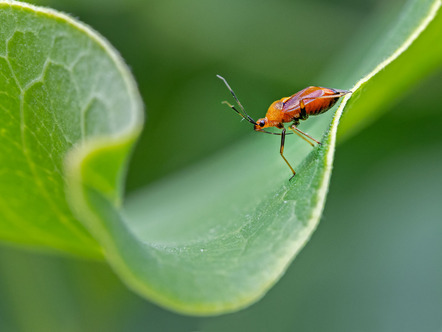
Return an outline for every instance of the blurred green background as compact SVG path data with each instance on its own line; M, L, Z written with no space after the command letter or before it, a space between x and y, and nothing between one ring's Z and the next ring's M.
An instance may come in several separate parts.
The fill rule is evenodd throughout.
M212 318L191 318L168 312L131 293L105 264L23 251L8 247L0 247L0 331L371 331L439 331L442 327L442 126L441 97L442 75L439 70L389 105L390 111L357 135L338 146L329 195L322 220L313 237L282 279L260 302L238 313ZM120 51L135 75L147 109L146 127L130 166L127 188L129 192L186 167L254 133L220 102L231 97L215 75L220 73L227 78L253 117L262 116L271 102L309 85L335 86L358 64L340 61L342 54L362 54L370 48L380 30L363 31L368 26L382 28L406 1L313 1L179 0L159 1L50 0L32 2L67 12L98 30Z

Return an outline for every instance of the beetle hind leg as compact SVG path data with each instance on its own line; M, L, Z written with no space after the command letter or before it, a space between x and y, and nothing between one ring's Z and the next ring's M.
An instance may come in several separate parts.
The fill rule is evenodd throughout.
M322 145L322 143L318 141L306 133L297 128L296 124L294 122L289 128L297 135L303 139L307 142L312 146L314 147L314 143L307 139L308 138L320 145Z

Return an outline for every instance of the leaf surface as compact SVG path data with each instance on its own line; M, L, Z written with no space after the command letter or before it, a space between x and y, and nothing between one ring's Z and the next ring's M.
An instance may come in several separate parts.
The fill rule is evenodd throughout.
M0 201L1 217L0 238L9 242L59 249L77 254L95 257L102 255L100 246L73 214L65 198L65 176L64 164L67 151L74 149L88 141L103 137L108 141L125 131L138 132L140 127L141 103L130 75L118 56L105 41L89 28L60 13L12 1L0 1L0 125Z

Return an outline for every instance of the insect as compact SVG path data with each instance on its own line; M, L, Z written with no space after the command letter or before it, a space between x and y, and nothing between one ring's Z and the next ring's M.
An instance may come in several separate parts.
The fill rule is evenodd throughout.
M306 88L296 93L289 97L285 97L272 103L268 109L265 117L261 118L256 121L248 115L241 103L225 79L219 75L217 75L226 85L239 107L239 110L226 101L223 102L231 108L243 118L254 125L254 130L265 133L281 136L280 154L292 172L291 180L296 173L295 171L283 154L285 140L285 136L292 133L287 133L284 123L293 122L288 128L311 145L314 146L314 142L321 145L321 143L306 133L297 128L301 120L305 120L311 115L318 115L325 112L335 105L339 98L352 92L351 91L312 86ZM275 127L282 130L281 134L264 130L263 128Z

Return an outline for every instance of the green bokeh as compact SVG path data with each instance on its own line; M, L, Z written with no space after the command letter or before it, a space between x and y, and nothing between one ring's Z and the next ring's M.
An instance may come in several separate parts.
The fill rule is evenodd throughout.
M442 232L441 189L442 145L439 89L442 79L439 74L413 90L384 117L338 148L329 196L321 226L282 280L261 302L242 312L218 318L195 319L172 314L156 307L130 293L106 266L99 264L1 249L0 265L0 330L36 331L63 330L203 331L294 331L433 331L441 328L442 291L441 238ZM251 1L221 2L183 2L133 1L43 1L37 2L74 14L104 34L122 54L134 71L148 109L148 122L130 170L129 190L160 178L237 141L248 130L218 102L226 96L226 90L213 75L219 73L233 79L241 99L255 115L261 115L270 102L309 84L327 84L315 81L329 62L340 56L340 50L379 8L381 2L304 2L276 1L255 5ZM212 4L217 17L214 21L206 10ZM183 12L181 21L173 20Z

